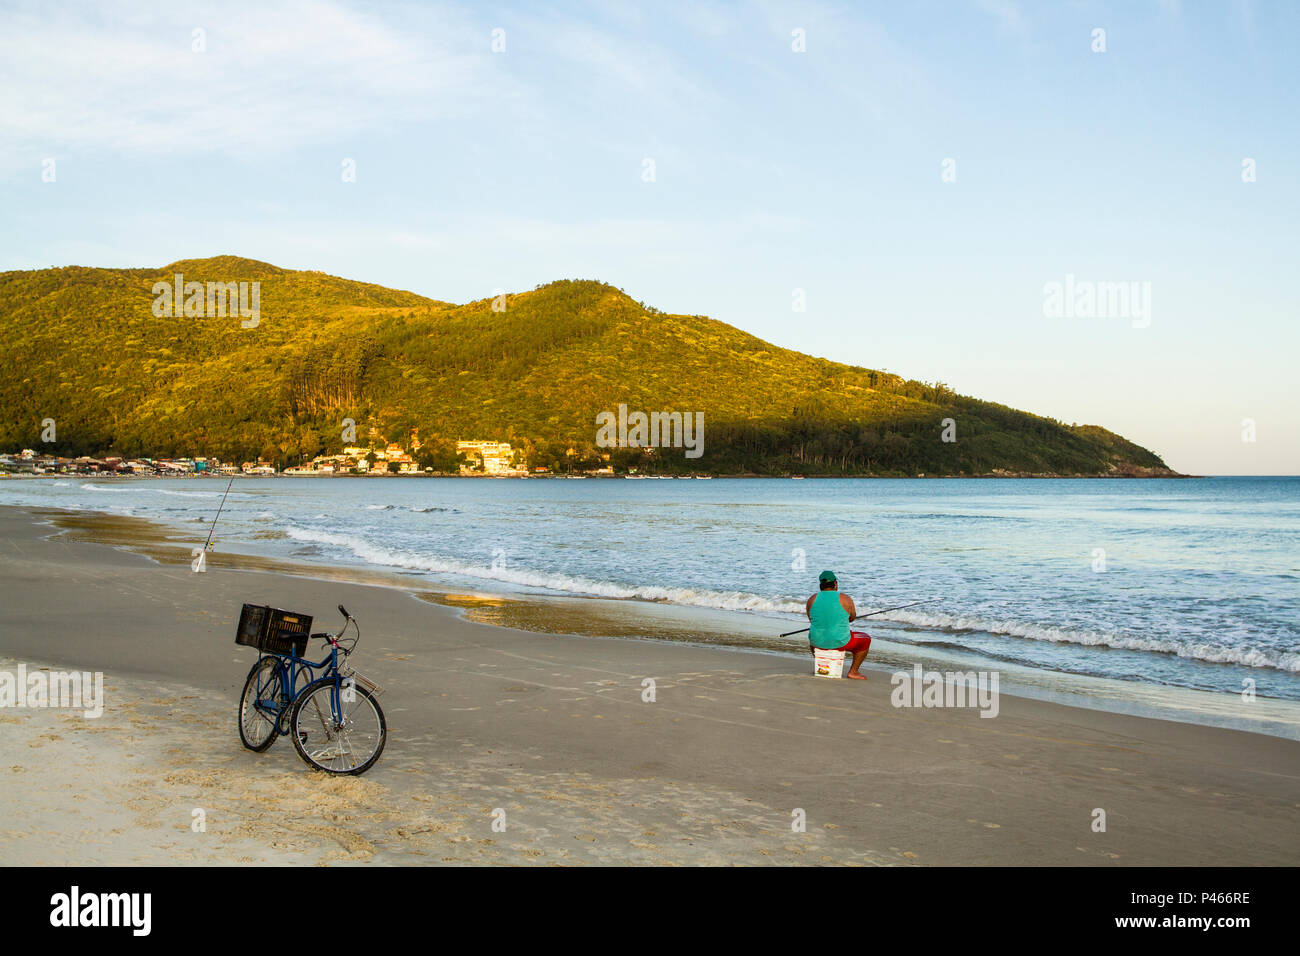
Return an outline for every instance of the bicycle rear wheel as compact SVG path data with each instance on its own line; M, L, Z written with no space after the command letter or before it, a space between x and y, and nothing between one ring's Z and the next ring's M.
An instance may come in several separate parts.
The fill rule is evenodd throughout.
M283 689L282 674L275 661L268 657L261 657L253 666L248 674L240 700L238 714L239 733L243 746L255 752L262 752L270 747L279 732L279 716L288 704L287 695Z
M386 743L386 722L383 712L373 694L361 685L351 685L347 694L333 678L323 678L307 686L295 699L290 725L293 743L302 759L314 769L329 773L358 775L365 772L378 760Z

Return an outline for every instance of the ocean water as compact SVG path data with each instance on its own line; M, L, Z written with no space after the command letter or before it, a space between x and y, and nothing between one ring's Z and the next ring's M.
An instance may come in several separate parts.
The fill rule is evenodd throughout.
M712 609L771 626L772 635L800 626L803 605L822 569L833 568L861 611L926 599L932 603L872 619L871 632L890 641L959 653L966 660L1145 684L1237 694L1252 680L1260 697L1300 702L1300 478L1224 478L1155 480L763 480L236 479L216 529L216 547L300 561L404 571L438 586L506 593L586 595ZM94 510L148 518L190 530L201 545L226 485L219 479L150 480L70 478L0 481L0 503Z

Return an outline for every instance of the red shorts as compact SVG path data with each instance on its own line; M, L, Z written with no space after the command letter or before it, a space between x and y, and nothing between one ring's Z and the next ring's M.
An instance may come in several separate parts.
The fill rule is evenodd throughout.
M851 640L845 645L837 649L851 654L860 651L869 651L871 641L871 637L865 632L861 632L851 631Z

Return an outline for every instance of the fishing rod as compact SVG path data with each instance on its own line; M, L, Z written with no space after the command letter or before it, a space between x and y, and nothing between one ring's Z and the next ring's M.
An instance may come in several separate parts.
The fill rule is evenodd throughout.
M899 606L882 609L855 616L855 620L876 615L890 611L911 607L921 604L928 603L934 603L937 599L929 599ZM782 637L791 636L795 634L802 633L810 630L810 627L785 633L780 635Z
M212 537L217 521L224 506L225 501L230 489L233 484L234 476L232 475L229 483L220 503L218 511L215 517L206 542L205 541L204 551L209 550Z

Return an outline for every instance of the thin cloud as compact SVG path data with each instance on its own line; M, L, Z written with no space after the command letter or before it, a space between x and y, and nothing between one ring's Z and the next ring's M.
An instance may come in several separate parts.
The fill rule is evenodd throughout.
M1010 0L979 0L978 5L981 9L995 18L999 25L1000 29L1014 33L1023 33L1025 26L1019 7Z
M483 97L509 81L488 66L488 37L475 34L453 14L440 10L437 29L395 29L374 16L325 0L291 0L283 3L237 2L214 9L178 4L143 12L129 4L87 5L64 8L33 4L8 8L0 20L0 136L17 149L52 155L68 150L100 149L122 154L169 155L213 151L239 155L271 152L347 136L413 119L468 114ZM199 29L206 51L192 50Z

